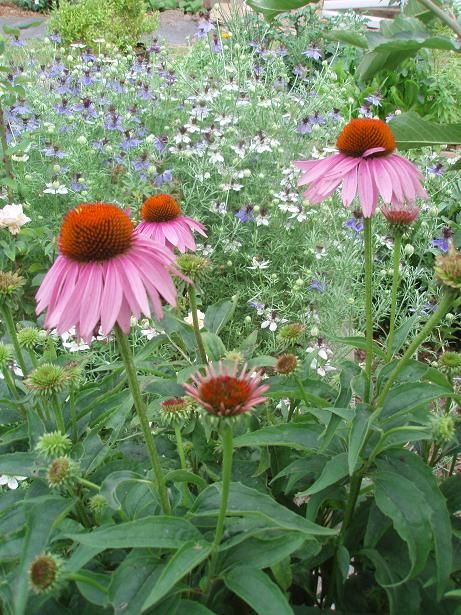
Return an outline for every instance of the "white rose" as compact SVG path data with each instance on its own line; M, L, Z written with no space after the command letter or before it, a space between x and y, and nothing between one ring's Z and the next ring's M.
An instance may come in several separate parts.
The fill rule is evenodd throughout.
M0 228L7 228L11 234L16 235L23 225L31 221L31 219L24 214L22 204L10 204L3 207L0 211Z

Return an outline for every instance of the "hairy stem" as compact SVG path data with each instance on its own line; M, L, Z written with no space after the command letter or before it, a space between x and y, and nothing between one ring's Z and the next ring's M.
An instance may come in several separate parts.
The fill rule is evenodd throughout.
M393 344L395 329L395 322L397 303L397 294L399 283L400 256L402 236L400 232L396 232L394 240L393 265L393 275L391 295L391 304L390 315L389 332L387 342L386 362L390 362L393 355Z
M372 228L372 222L371 218L364 218L364 235L365 253L364 257L365 289L365 304L366 326L366 344L365 381L364 402L368 403L370 399L372 369L373 357L373 307L372 300L373 284L372 280L373 270L373 251Z
M193 324L194 331L197 344L200 356L202 363L207 364L207 357L200 330L199 325L196 296L195 289L193 285L189 285L188 290L189 298L191 309Z

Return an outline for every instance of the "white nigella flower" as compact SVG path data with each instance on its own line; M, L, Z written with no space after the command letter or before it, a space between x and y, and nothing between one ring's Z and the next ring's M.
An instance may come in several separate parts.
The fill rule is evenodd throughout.
M335 371L336 368L330 364L330 360L333 354L332 350L323 343L319 342L316 346L310 346L306 349L306 353L314 355L310 364L310 368L316 371L319 376L324 377L328 372Z
M207 244L203 245L201 244L197 244L196 251L200 253L205 257L207 257L213 254L214 250L214 249L211 245Z
M264 260L259 257L253 257L252 260L252 265L247 267L250 270L260 270L267 269L270 265L270 261Z
M291 219L295 219L299 222L303 222L307 219L307 215L302 206L297 206L295 207L291 207L290 206L289 211L294 212L288 217Z
M267 213L260 212L255 218L256 225L259 226L263 225L264 226L269 226L270 218Z
M56 181L46 184L46 188L43 192L48 194L52 194L57 195L57 194L64 195L68 193L68 189L57 181Z
M207 118L210 113L210 109L205 106L199 105L198 105L191 110L191 116L196 118L200 120Z
M271 310L266 312L266 318L261 324L261 329L269 328L269 330L273 332L277 330L278 324L282 324L288 320L278 317L275 311Z
M224 239L222 243L223 249L223 251L227 253L231 252L235 252L239 250L242 246L241 242L237 240L232 240Z
M231 149L242 159L244 158L247 152L244 141L240 141L237 145L231 145Z
M227 204L224 202L216 202L212 205L211 210L215 213L217 213L223 215L227 213Z
M199 310L197 310L199 329L202 329L204 326L204 322L205 314ZM184 322L185 322L193 327L193 323L192 312L188 312L190 313L184 318Z
M19 484L19 482L21 482L27 479L27 477L19 476L12 476L4 474L0 476L0 486L7 486L9 489L14 490L18 488Z
M210 163L215 164L223 163L224 162L224 158L222 155L219 151L211 151L209 155L209 159Z
M225 183L220 186L223 191L227 192L232 190L238 192L244 187L240 184L236 182L232 182L230 183Z
M23 204L6 204L0 211L0 228L7 228L12 235L17 235L23 225L31 221L32 220L23 213Z
M21 155L17 154L13 154L11 157L13 161L18 162L26 162L29 158L28 154L23 154Z
M209 172L204 172L206 173L199 173L196 175L196 179L201 182L202 182L206 181L210 179L211 175Z
M145 337L149 340L150 340L159 335L158 331L152 325L148 319L143 319L140 323L140 334L144 337Z
M178 144L187 144L191 143L191 139L186 132L181 132L176 135L175 139L175 143Z

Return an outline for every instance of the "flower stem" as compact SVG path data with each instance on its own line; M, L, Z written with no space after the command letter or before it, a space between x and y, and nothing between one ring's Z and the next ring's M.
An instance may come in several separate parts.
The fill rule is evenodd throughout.
M345 533L352 519L356 504L360 491L362 480L362 474L357 472L352 475L351 480L350 486L349 497L347 502L342 525L340 532L340 540L342 541Z
M69 403L71 422L71 428L72 440L75 444L77 442L78 438L77 419L75 405L75 393L74 388L75 387L71 386L69 394Z
M5 302L2 306L1 310L4 322L5 328L11 340L19 366L22 372L24 377L27 375L27 370L25 361L18 341L16 329L14 323L13 317L9 306Z
M100 487L96 484L88 480L81 477L78 477L78 482L83 486L88 488L99 492L100 491Z
M180 427L177 425L174 427L175 431L176 441L178 454L180 459L181 469L183 470L187 470L187 467L183 443L181 431ZM183 485L183 490L182 505L187 506L189 498L188 495L188 489L186 481Z
M443 22L449 27L456 33L458 37L461 37L461 24L456 20L451 17L448 13L438 6L431 0L420 0L420 3L427 8L432 12Z
M132 393L134 404L140 423L154 475L156 479L162 507L164 514L169 514L171 509L164 477L154 439L147 417L145 404L143 400L138 380L131 350L129 344L127 335L116 325L114 330L120 354L124 364L131 393Z
M229 496L232 469L233 447L233 438L232 427L228 420L224 419L222 431L223 449L222 489L220 509L217 521L216 530L211 552L211 557L208 576L208 584L207 593L208 595L215 573L216 565L221 541L224 530L224 526Z
M365 253L364 257L365 289L365 303L366 325L366 346L365 381L364 402L368 403L370 398L372 365L373 361L373 308L372 299L373 285L372 281L373 269L373 251L372 228L372 222L371 218L364 218L364 241Z
M387 395L402 369L407 364L423 341L426 339L432 330L446 314L452 305L455 295L452 289L446 289L442 297L437 310L432 315L410 345L392 372L381 393L376 400L375 404L377 408L383 403Z
M400 256L402 237L401 232L396 232L394 239L393 266L393 275L391 295L391 304L390 315L389 332L387 342L386 362L390 362L393 355L393 342L395 330L395 321L397 302L397 294L399 283Z
M206 364L208 361L199 326L198 314L197 309L197 303L195 289L192 284L188 286L188 291L193 323L194 331L199 352L202 363Z
M14 180L14 176L11 159L9 153L8 148L5 118L3 108L0 103L0 141L2 152L2 156L3 164L6 175L10 180ZM10 203L13 198L13 193L11 185L7 184L7 192Z
M64 422L62 410L59 400L56 394L54 394L52 400L55 412L56 425L58 429L62 434L66 433L65 423Z

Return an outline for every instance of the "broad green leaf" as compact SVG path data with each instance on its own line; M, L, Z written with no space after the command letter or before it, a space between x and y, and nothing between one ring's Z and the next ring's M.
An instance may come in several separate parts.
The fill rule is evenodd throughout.
M144 391L164 397L180 397L184 395L184 390L181 385L177 384L175 380L171 379L156 377L150 377L142 380L142 387Z
M423 363L415 360L409 360L401 370L395 382L394 387L399 384L408 383L414 383L418 381L427 381L446 388L448 393L452 391L452 386L446 376L436 369L430 367L427 363ZM379 372L377 382L377 390L380 392L398 363L398 360L395 360L384 366Z
M26 528L20 563L17 569L14 584L14 615L24 615L27 611L27 604L29 589L29 582L28 571L32 560L46 550L50 533L53 528L57 527L67 513L75 505L73 500L55 496L37 497L26 513Z
M402 426L391 430L383 435L382 443L377 452L381 452L388 449L405 444L409 442L425 440L431 440L433 436L431 425L426 429L416 426Z
M161 516L151 516L113 526L99 528L91 532L83 534L70 534L66 536L76 542L94 547L100 547L104 549L131 548L157 548L174 549L179 548L186 542L190 540L197 540L201 537L199 531L187 521L181 518Z
M128 555L113 574L109 590L109 600L114 610L114 615L140 615L142 607L163 569L164 565L160 560L144 550L135 549Z
M415 313L411 316L403 321L403 322L395 331L394 337L392 343L392 349L393 353L397 353L408 340L408 337L410 333L419 319L419 315Z
M120 510L122 506L120 498L117 492L118 488L126 482L130 482L143 480L147 482L141 475L131 471L117 471L107 475L101 485L100 494L106 498L108 506L109 506L114 510ZM151 481L147 481L151 484Z
M318 479L306 490L297 494L299 496L309 496L319 492L342 479L348 475L348 453L341 453L328 461L327 461Z
M234 301L228 300L223 301L209 306L205 313L204 324L206 329L211 333L218 334L231 318L235 310L236 305Z
M215 613L200 603L190 600L181 600L178 605L175 615L216 615Z
M459 473L444 481L441 485L441 491L447 501L447 506L449 511L453 514L461 511L461 474Z
M376 460L377 467L384 467L384 463L390 464L398 475L404 477L421 493L424 500L429 505L431 512L431 525L434 543L436 561L437 595L440 600L445 590L452 570L453 554L450 517L444 495L438 487L437 481L430 468L422 462L420 457L407 450L388 451L385 457L385 461Z
M403 414L404 415L417 408L423 406L429 402L442 397L447 397L447 388L428 383L408 383L397 386L388 393L383 406L381 418L386 422L390 421Z
M79 573L79 577L76 583L80 592L87 601L98 606L105 607L109 605L108 590L110 579L109 575L96 572L89 570L81 570Z
M241 565L243 560L247 566L261 569L270 567L283 560L301 547L305 541L305 538L297 532L289 532L283 531L283 535L274 537L267 535L254 536L229 549L224 552L220 567L223 571L233 567ZM318 548L320 551L320 544Z
M184 576L190 572L207 558L211 550L211 545L203 540L194 540L186 543L172 556L163 569L160 575L143 605L143 611L158 603Z
M431 512L429 504L413 482L400 474L378 467L378 471L372 476L375 487L375 503L382 513L391 519L395 530L403 541L407 543L411 566L405 579L401 579L397 584L402 584L419 574L425 567L428 555L431 549L432 538L431 521Z
M32 477L36 476L38 472L37 459L37 455L33 453L21 452L17 452L15 453L11 453L0 455L0 470L2 474L21 476Z
M184 482L194 484L201 490L205 489L208 484L205 480L196 474L185 470L175 470L168 472L165 476L165 482Z
M326 455L320 454L300 458L289 464L274 477L271 482L271 486L277 480L287 477L283 484L283 490L286 495L292 492L293 488L299 481L304 479L304 481L313 479L321 473L328 459Z
M399 149L406 150L414 148L429 147L446 144L449 145L461 144L461 123L449 125L435 124L422 118L416 113L412 111L395 117L389 124L396 139Z
M341 42L351 46L360 47L358 48L368 49L368 42L365 36L359 33L354 31L340 30L333 30L324 34L325 38Z
M265 427L253 432L248 432L234 439L234 448L246 446L250 447L267 446L284 446L300 450L317 450L319 443L319 437L322 430L321 426L312 423L308 424L304 423L291 422L272 426Z
M348 449L348 466L349 474L352 476L359 464L359 458L360 452L365 442L370 426L371 410L366 405L362 404L356 407L356 413L353 419L349 434Z
M294 615L286 597L275 583L271 580L267 574L257 569L247 566L241 566L231 570L231 571L224 575L223 579L228 589L237 595L245 602L259 615Z
M325 528L311 522L287 508L279 504L270 496L248 487L240 483L231 483L227 512L227 516L245 516L262 519L270 526L275 526L289 530L298 531L307 536L324 536L333 535L337 532L329 528ZM196 516L214 516L218 514L220 507L222 484L215 483L203 491L197 498L192 506L191 513Z
M206 331L202 333L202 337L208 359L213 361L217 361L223 358L227 351L225 346L220 337L216 334Z

